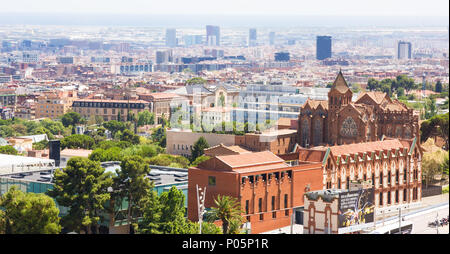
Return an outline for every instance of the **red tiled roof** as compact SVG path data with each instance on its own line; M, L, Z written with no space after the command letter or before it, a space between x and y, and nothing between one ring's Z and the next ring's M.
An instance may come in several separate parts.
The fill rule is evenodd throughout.
M380 104L381 104L384 99L385 97L386 99L387 94L383 92L375 91L370 91L372 92L367 92L361 93L357 100L356 99L356 103L358 103L358 101L366 95L370 97L375 103Z
M215 157L232 168L250 167L254 168L256 166L261 166L267 164L273 164L272 167L276 165L281 166L287 166L284 161L284 160L269 151L261 151L263 152L246 153L234 155L219 156Z
M346 93L349 89L349 88L346 81L345 80L341 71L340 71L333 84L331 88L331 90L335 89L341 93Z
M351 144L336 146L331 146L330 148L333 155L337 157L342 155L362 153L367 152L367 153L379 150L388 150L400 148L409 148L409 142L405 141L403 142L397 139L391 139L393 140L388 140L369 142L355 144Z
M101 102L118 103L143 103L147 104L149 102L142 100L119 100L101 99L77 99L73 101L76 102Z

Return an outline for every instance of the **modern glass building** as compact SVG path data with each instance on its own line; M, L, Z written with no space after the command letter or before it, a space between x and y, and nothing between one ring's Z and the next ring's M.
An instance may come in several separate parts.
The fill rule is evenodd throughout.
M332 37L330 36L317 36L316 47L316 59L319 60L323 60L332 56Z

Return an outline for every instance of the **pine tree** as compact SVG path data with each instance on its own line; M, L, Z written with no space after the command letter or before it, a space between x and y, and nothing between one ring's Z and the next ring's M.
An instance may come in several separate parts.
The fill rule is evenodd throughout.
M209 146L209 145L204 137L203 136L199 138L194 144L191 155L191 162L195 161L197 158L198 157L204 154L204 149L208 148Z

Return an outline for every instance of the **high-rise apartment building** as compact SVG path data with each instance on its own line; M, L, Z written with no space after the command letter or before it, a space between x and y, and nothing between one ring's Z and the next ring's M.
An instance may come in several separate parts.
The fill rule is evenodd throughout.
M400 59L411 59L412 54L411 53L412 49L411 44L410 42L400 41L398 43L398 51L397 58Z
M206 28L206 44L209 46L220 46L220 27L218 26L207 25Z
M323 60L332 56L332 37L330 36L317 36L316 45L316 59L319 60Z
M167 50L165 51L157 51L156 54L156 63L158 64L170 62L173 62L173 55L172 50Z
M185 35L187 36L183 36L184 43L186 47L190 47L188 46L203 44L203 36L201 35Z
M289 52L278 52L276 53L275 54L275 61L288 61L290 60L290 56Z
M257 35L257 31L256 28L252 28L250 29L249 30L249 38L248 45L251 46L256 46Z
M171 47L175 47L177 46L176 29L166 29L166 46Z
M275 32L270 32L269 35L269 43L270 45L274 45L275 43Z

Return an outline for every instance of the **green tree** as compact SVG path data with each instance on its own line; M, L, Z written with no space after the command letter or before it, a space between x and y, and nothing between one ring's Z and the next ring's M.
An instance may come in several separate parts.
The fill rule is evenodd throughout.
M214 200L215 206L209 212L207 217L210 222L214 222L218 219L222 221L222 226L223 234L229 234L229 229L230 223L235 223L239 224L238 228L242 225L242 221L240 205L237 200L238 199L228 196L218 195L217 199ZM236 228L236 224L232 227Z
M435 86L435 92L440 93L442 93L443 89L443 86L440 80L438 80Z
M55 198L59 205L64 206L69 208L68 214L62 218L62 223L67 229L79 232L83 229L88 235L92 232L99 234L99 223L104 220L103 215L106 210L105 205L110 201L110 194L107 189L112 186L113 182L110 172L105 173L105 169L101 167L99 162L95 162L85 158L78 157L74 157L69 160L65 169L56 169L53 179L54 181L54 188L48 191L49 196Z
M40 121L41 126L48 130L54 135L60 135L64 134L65 130L64 126L63 125L60 121L54 121L47 119L43 119L45 120Z
M3 138L15 136L15 132L16 133L14 129L10 126L5 125L1 125L0 128L0 137L4 137Z
M18 153L18 152L13 146L9 145L4 145L6 146L0 146L0 154L2 154L17 155Z
M202 136L194 143L191 156L191 161L194 161L199 157L204 154L204 149L208 148L209 146L205 138Z
M191 166L195 167L197 166L201 163L210 159L210 157L205 155L202 155L198 157L191 163L190 167Z
M189 160L183 156L179 156L167 154L159 154L153 157L145 159L146 163L150 165L169 166L172 164L177 164L181 166L179 167L186 168L189 166Z
M206 84L207 82L206 80L201 77L196 77L192 78L186 81L187 86L188 85L201 84Z
M435 176L441 173L442 173L442 165L445 161L446 155L448 155L448 153L447 153L442 150L438 150L434 152L423 153L422 164L422 169L423 179L425 180L426 186L433 180Z
M95 140L91 137L86 135L78 134L75 134L65 137L61 140L61 147L62 149L69 148L74 149L72 148L92 149L95 143Z
M166 129L163 127L158 127L155 131L154 129L151 135L153 142L155 142L161 146L162 147L166 147Z
M44 194L24 193L14 186L6 193L0 197L0 233L3 232L7 234L58 234L62 228L59 224L60 218L58 217L59 211L53 199Z
M361 85L357 83L355 83L351 85L352 89L351 87L353 93L357 93L361 91L362 91Z
M49 142L47 140L43 140L39 142L37 142L32 144L33 150L43 150L48 148Z
M101 148L105 150L110 148L113 147L118 147L121 149L125 149L132 146L133 145L131 142L125 141L106 140L105 140L100 142L95 145L95 148Z
M443 174L447 175L448 178L449 172L449 156L447 153L444 159L444 161L441 165L441 170L443 173Z
M401 87L397 89L397 95L398 97L402 97L405 96L405 89L402 87Z
M126 129L121 133L120 137L120 141L124 141L129 142L133 144L139 144L140 140L138 135L135 134L131 131L127 129Z
M123 159L121 163L120 170L116 170L117 176L114 177L114 201L121 204L125 199L128 205L127 210L127 220L129 225L136 228L137 216L142 213L146 198L153 187L152 182L146 177L150 171L149 167L140 156L128 156Z
M381 89L381 85L380 85L379 81L372 78L369 78L368 82L367 89L371 91L376 91Z
M447 114L442 114L434 116L431 118L421 123L420 132L421 130L421 139L422 141L426 140L430 137L441 136L445 141L446 142L445 149L448 150L449 146L449 113L445 113Z
M160 231L165 234L179 234L192 233L190 226L184 216L185 214L185 197L182 191L178 189L173 185L169 192L163 192L160 196L160 202L162 206L161 210L160 227Z
M122 157L121 154L121 149L118 147L112 147L105 150L101 148L96 149L89 155L89 159L93 161L105 162L106 161L120 161Z
M74 126L80 123L82 119L81 115L79 113L75 112L68 112L62 116L61 121L64 127L73 126Z
M138 113L138 121L137 119L138 126L149 125L154 124L155 118L155 117L154 113L147 111L149 110L145 110L143 111Z
M156 145L135 145L125 149L121 152L121 156L126 157L124 156L128 156L137 155L143 157L143 158L156 156L158 154L164 152L164 149Z
M157 192L152 190L149 195L144 201L143 215L138 227L138 232L142 234L157 234L161 233L160 228L160 221L162 214L162 206L159 199Z
M126 129L130 129L130 126L127 126L127 124L123 122L121 122L114 120L110 120L112 121L104 122L103 125L107 130L111 131L113 137L118 131L124 132L123 131Z

